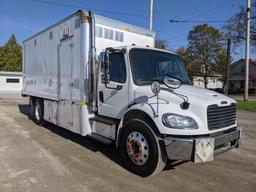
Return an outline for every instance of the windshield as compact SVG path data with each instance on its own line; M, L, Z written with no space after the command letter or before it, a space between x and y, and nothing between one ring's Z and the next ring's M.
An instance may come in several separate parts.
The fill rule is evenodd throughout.
M178 79L182 81L183 84L191 84L183 63L181 59L176 55L169 53L155 50L139 49L132 49L130 52L130 57L131 65L133 76L134 81L136 85L149 85L154 81L158 81L159 83L163 83L164 76L168 75Z

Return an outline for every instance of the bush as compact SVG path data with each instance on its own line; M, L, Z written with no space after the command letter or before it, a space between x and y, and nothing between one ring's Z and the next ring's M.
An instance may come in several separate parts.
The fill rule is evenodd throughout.
M224 89L222 88L217 88L215 89L214 90L214 91L220 93L224 93Z
M256 94L256 89L249 89L248 92L250 94Z

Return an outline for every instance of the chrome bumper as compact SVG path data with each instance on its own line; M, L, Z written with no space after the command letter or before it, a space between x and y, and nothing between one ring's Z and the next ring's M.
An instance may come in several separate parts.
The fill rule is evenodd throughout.
M195 162L204 162L213 160L215 156L237 147L238 148L240 144L240 128L234 128L227 131L223 132L216 133L211 135L197 136L178 137L173 136L169 136L163 139L165 146L167 155L169 159L174 160L187 160Z

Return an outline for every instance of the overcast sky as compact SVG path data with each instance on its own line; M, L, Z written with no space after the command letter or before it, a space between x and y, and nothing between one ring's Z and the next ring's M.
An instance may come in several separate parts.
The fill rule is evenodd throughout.
M13 32L20 43L25 39L37 32L67 16L78 10L79 6L83 10L90 9L97 14L105 16L143 27L148 28L149 26L149 0L66 0L1 0L0 13L0 45L5 43ZM226 20L231 17L234 13L238 11L241 5L246 5L246 0L154 0L154 20L153 29L157 34L157 38L167 41L170 48L174 50L179 47L187 45L187 33L198 23L169 23L169 19L184 20L204 20L202 21L216 20L221 21ZM236 50L237 54L234 58L239 58L244 56L244 50L240 48ZM219 29L221 29L224 23L208 23L211 25ZM52 3L60 3L68 5L66 6L61 6ZM53 2L50 4L46 2Z

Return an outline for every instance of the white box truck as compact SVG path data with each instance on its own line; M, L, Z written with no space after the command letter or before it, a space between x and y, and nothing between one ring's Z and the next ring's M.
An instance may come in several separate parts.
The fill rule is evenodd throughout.
M29 97L30 105L30 111L34 120L38 124L49 122L81 135L91 137L106 144L114 142L120 153L126 167L134 173L144 176L155 174L162 170L168 159L201 162L211 161L217 155L239 146L240 131L237 127L237 105L235 100L213 91L192 86L182 61L175 53L154 48L155 35L152 31L114 20L78 10L79 11L24 41L23 46L23 83L22 94Z

